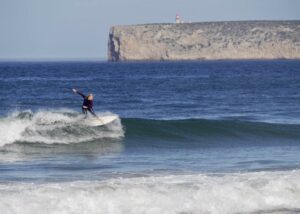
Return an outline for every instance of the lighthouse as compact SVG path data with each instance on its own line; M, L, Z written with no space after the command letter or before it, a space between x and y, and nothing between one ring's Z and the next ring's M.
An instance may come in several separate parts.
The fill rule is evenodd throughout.
M175 17L175 23L178 24L182 23L181 20L181 19L178 13L177 13Z

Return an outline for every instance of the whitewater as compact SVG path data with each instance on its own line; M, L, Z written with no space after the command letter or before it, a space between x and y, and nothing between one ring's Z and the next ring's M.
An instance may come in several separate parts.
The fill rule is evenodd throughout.
M220 61L198 62L135 62L131 63L75 62L0 63L0 214L59 213L171 213L210 213L214 214L255 213L300 213L300 96L299 92L300 72L300 61L279 60L275 61ZM82 99L72 93L71 88L78 88L85 93L93 93L95 97L95 111L98 116L115 116L119 118L106 126L95 127L82 123L84 116L81 112Z
M66 109L52 111L50 110L42 110L34 113L30 110L26 110L21 112L16 111L3 118L0 118L0 146L17 142L46 143L46 144L61 143L76 143L95 140L95 139L108 138L121 138L124 134L119 117L118 119L104 127L91 127L87 125L84 125L84 115L74 111ZM114 115L111 113L107 112L102 114L98 114L100 117L106 115Z
M298 170L289 172L270 172L227 174L201 174L160 176L125 178L117 178L104 181L96 181L84 182L80 181L67 183L54 183L34 184L30 183L6 184L0 184L1 197L0 208L4 214L9 213L115 213L218 213L257 213L261 212L266 213L298 213L300 210L300 173Z

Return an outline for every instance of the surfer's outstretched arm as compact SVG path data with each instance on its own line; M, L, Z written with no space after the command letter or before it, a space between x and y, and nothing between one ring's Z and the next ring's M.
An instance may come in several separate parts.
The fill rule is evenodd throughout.
M79 91L75 89L72 89L74 93L76 93L80 95L84 98L86 97L84 94Z

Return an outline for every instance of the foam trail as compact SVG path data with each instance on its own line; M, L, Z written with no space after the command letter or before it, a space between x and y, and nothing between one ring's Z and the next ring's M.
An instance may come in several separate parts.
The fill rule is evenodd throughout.
M111 124L105 127L91 127L82 125L80 122L83 118L82 114L77 113L73 111L65 109L64 109L54 111L48 110L41 110L35 113L29 110L18 112L14 112L6 117L0 119L0 146L17 142L35 142L51 144L56 143L63 143L67 144L72 143L77 143L104 138L118 138L123 137L124 134L121 123L119 118ZM108 115L112 113L104 113Z
M129 213L137 214L142 213L167 213L212 213L216 214L243 213L283 213L294 213L300 211L300 170L295 171L269 172L262 172L237 174L210 175L206 174L188 175L175 175L144 177L110 179L102 181L86 181L55 183L34 184L30 183L22 183L0 184L0 209L3 214L13 213L17 214L38 213Z

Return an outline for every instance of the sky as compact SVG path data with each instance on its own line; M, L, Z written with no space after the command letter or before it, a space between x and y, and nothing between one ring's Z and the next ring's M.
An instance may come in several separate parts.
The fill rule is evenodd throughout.
M176 13L179 13L184 22L255 20L300 20L300 0L0 0L0 60L63 60L74 59L91 60L106 59L109 28L114 25L121 25L151 23L174 23Z

